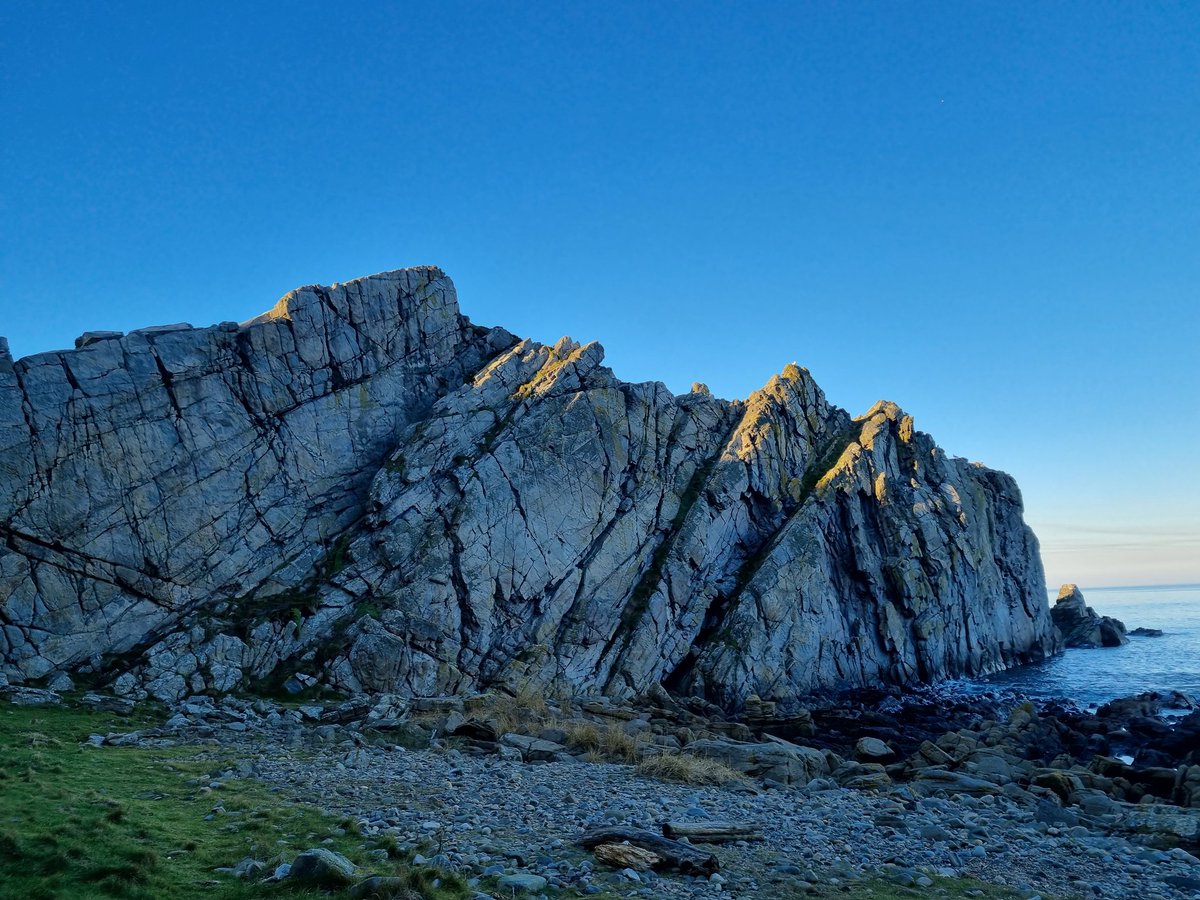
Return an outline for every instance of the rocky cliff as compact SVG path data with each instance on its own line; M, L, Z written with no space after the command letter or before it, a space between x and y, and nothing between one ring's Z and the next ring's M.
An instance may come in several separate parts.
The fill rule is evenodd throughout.
M459 313L453 285L440 270L419 267L287 294L272 311L247 323L84 335L76 349L13 360L0 344L0 621L3 674L22 682L70 669L115 678L119 690L168 698L296 675L338 688L427 695L493 684L566 684L576 691L629 695L659 684L736 707L750 694L784 702L815 690L985 673L1043 656L1056 648L1035 537L1023 522L1019 491L1009 476L945 455L895 404L881 403L857 419L828 402L807 371L792 365L745 401L717 400L701 385L678 397L658 383L624 384L602 365L603 348L562 340L550 347L473 325Z

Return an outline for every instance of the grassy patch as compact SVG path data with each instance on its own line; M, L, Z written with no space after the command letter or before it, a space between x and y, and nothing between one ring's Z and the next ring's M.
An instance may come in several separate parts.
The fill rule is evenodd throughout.
M669 753L644 758L637 766L638 772L649 777L695 785L724 785L745 781L744 776L718 761L683 753Z
M399 875L411 881L413 898L456 898L468 895L459 880L443 874L440 887L431 885L438 874L410 867L393 851L386 861L371 857L372 850L389 849L387 841L360 837L353 823L336 819L315 808L282 799L257 780L221 777L232 761L221 748L179 747L164 748L96 747L85 744L89 734L134 730L153 723L145 718L125 718L71 709L26 709L0 705L0 898L136 898L189 897L338 896L297 891L286 882L266 885L214 871L250 857L265 862L269 871L309 847L326 846L349 857L367 874Z

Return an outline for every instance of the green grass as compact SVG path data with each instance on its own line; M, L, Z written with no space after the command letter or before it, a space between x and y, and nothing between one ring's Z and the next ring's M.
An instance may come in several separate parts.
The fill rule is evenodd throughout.
M459 878L409 866L391 842L359 836L353 823L338 820L313 807L285 800L254 779L218 778L231 762L220 748L181 747L154 749L82 746L89 734L135 730L153 723L145 717L124 718L73 709L26 709L0 705L0 898L43 900L71 898L263 897L341 896L337 894L299 891L286 884L264 885L214 871L250 856L274 866L313 846L326 846L352 859L367 874L402 875L414 886L409 897L446 900L468 896ZM390 850L385 862L367 855L374 849ZM441 887L430 885L439 876Z

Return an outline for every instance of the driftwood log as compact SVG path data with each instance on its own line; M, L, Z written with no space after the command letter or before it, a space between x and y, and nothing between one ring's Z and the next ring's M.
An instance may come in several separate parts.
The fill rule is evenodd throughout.
M616 869L630 868L638 872L649 870L661 863L661 859L658 855L627 843L616 844L612 843L604 843L596 846L593 852L597 861Z
M625 842L658 856L660 861L653 866L656 871L677 870L684 874L709 876L719 870L719 862L715 856L688 844L670 839L651 831L630 827L615 826L590 829L578 838L578 844L590 850L602 844L618 844Z
M741 824L729 822L713 821L702 823L667 822L663 824L662 830L665 837L674 839L685 838L693 842L720 844L740 840L755 841L764 839L762 825L752 824Z

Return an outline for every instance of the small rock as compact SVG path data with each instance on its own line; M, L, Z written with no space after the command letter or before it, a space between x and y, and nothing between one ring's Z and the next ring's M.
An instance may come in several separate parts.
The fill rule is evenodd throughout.
M231 874L235 877L241 879L248 879L256 876L265 870L267 864L249 857L240 861L236 866L231 869Z

